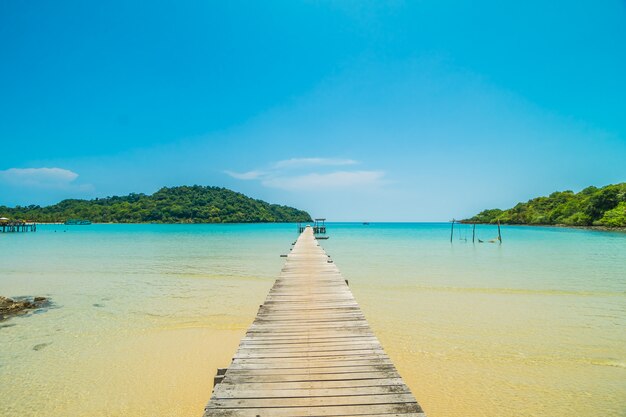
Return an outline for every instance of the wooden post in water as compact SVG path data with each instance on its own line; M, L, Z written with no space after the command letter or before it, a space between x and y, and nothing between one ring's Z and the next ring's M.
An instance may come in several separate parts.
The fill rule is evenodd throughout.
M453 233L455 220L453 217L451 228L450 242L452 243L453 237Z
M472 241L473 244L475 241L475 233L476 223L474 223L473 226Z
M498 239L501 244L502 242L500 226L500 222L498 218L497 222L498 230Z

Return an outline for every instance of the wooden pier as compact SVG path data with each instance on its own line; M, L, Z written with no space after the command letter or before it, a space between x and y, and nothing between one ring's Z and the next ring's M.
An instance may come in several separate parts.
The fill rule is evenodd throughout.
M421 417L425 415L370 328L346 281L330 258L318 244L310 227L306 227L293 247L279 276L242 341L228 368L218 370L211 399L205 409L204 417L249 417L374 416Z
M9 222L0 222L0 232L5 233L29 232L34 232L38 229L36 223L32 222L11 221Z

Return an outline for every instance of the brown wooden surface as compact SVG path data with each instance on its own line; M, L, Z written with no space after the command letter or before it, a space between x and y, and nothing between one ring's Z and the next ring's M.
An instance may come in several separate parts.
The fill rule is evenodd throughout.
M339 270L318 244L311 228L307 227L302 233L288 256L282 271L242 341L221 383L215 386L210 400L205 409L204 417L250 417L373 416L424 417L423 412L373 333Z

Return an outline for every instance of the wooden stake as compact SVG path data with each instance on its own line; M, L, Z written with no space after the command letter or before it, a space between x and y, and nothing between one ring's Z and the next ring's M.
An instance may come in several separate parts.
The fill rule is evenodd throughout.
M497 222L498 230L498 239L501 244L502 242L500 226L500 222L498 218Z
M451 229L450 242L452 243L453 238L453 234L454 226L455 219L453 217Z

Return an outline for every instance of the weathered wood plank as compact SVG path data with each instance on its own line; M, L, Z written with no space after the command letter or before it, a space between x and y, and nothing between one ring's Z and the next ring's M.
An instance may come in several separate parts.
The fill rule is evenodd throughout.
M423 417L424 415L420 406L416 403L402 403L371 405L329 406L316 407L313 409L307 406L295 407L273 408L213 408L207 407L206 416L219 417L255 417L259 416L286 417L307 417L318 416L322 417L357 416L385 416L398 414L404 417L408 414Z
M241 375L237 373L227 374L225 380L228 378L229 383L261 382L270 384L276 382L295 382L318 381L360 380L373 379L379 379L398 378L399 376L397 372L391 369L387 371L361 372L313 374L309 373L305 374L259 375L261 374L247 374Z
M373 405L400 403L416 403L411 393L388 393L386 394L356 395L328 396L324 397L309 396L283 398L279 397L261 398L217 398L212 400L212 405L216 408L255 408L286 407L303 406L307 407L336 406Z
M383 349L371 349L369 350L341 351L329 352L313 352L308 354L304 353L291 353L287 352L283 353L257 353L237 352L234 357L235 359L246 358L286 358L284 359L293 358L321 358L340 357L344 358L349 357L366 357L370 355L385 355Z
M294 382L275 382L270 384L258 382L232 383L226 380L218 385L223 388L228 387L232 387L240 389L261 390L283 390L306 389L322 389L345 388L356 388L393 385L394 386L406 386L400 377L394 378L366 379L332 380L306 381Z
M231 363L227 371L233 371L247 369L254 369L265 370L269 369L276 370L321 369L352 368L367 366L373 367L378 366L393 366L392 362L384 359L376 360L369 359L365 359L352 361L330 362L324 362L320 364L312 363L303 363L302 361L286 362L275 362L271 364L271 368L267 366L265 361L261 363L240 363L239 361Z
M278 390L266 389L253 390L244 385L232 385L220 384L214 388L212 399L231 399L238 398L242 399L249 398L281 398L314 397L353 396L391 394L410 393L405 384L376 386L354 387L316 388L296 389L282 389Z
M387 371L397 373L394 366L390 364L381 365L377 364L366 364L364 365L354 365L347 367L336 366L334 367L318 367L280 368L261 369L257 368L237 368L232 366L228 368L228 376L238 375L243 376L272 375L306 375L312 377L315 375L326 374L365 373L373 373L379 371Z
M309 367L322 366L326 365L331 366L353 361L368 361L374 364L382 363L390 359L385 355L364 355L362 356L354 356L350 357L346 356L326 357L316 357L310 358L304 357L284 359L286 358L238 358L233 360L232 363L236 364L240 363L245 364L267 364L268 367L278 366L282 364L292 367Z
M239 345L240 347L245 348L270 349L276 349L288 347L295 347L304 346L310 349L312 344L313 345L318 348L330 346L344 346L361 345L364 343L379 343L377 339L373 337L367 337L363 338L360 338L356 340L350 339L338 340L332 339L324 339L316 341L297 340L297 339L290 342L283 342L274 340L273 342L265 342L265 343L253 340L243 339Z

